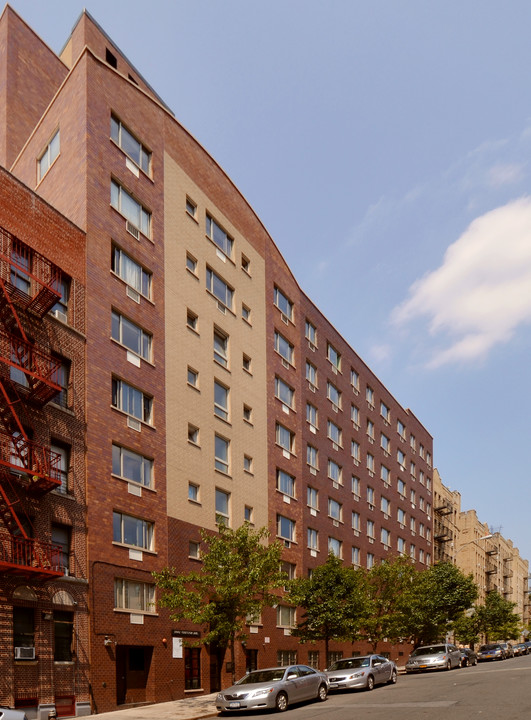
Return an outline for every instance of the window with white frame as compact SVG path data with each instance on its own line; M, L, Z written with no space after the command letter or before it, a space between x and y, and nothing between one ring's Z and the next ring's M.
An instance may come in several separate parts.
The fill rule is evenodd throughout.
M317 489L308 485L307 490L307 504L310 509L317 512L319 508L318 507L318 496L319 494Z
M411 489L410 492L410 501L413 507L416 503L416 491L413 489Z
M199 496L200 487L196 483L188 482L188 500L194 503L200 503L200 494Z
M277 469L277 489L286 496L294 498L295 496L295 477L294 477L285 471L281 469Z
M39 157L37 161L38 173L38 182L42 179L58 156L60 151L60 131L58 129L46 146L43 152Z
M274 336L275 348L276 352L289 364L293 365L294 357L294 347L286 338L276 331L275 332Z
M356 441L352 440L351 443L351 454L353 458L356 463L359 463L360 459L360 444Z
M353 494L356 498L360 497L361 488L361 484L360 480L361 479L356 476L353 475L351 479L351 490Z
M402 439L405 439L406 435L406 429L404 423L398 419L397 424L397 431L399 435Z
M419 473L419 481L421 485L425 485L425 475L424 471L420 470Z
M335 385L329 381L327 381L327 398L331 401L332 405L339 409L341 406L341 393Z
M386 484L390 484L391 480L390 471L386 466L382 465L381 464L380 476L382 481Z
M193 311L187 308L187 315L186 322L189 329L197 333L198 331L198 323L199 325L198 315Z
M308 443L307 448L307 463L312 469L318 470L318 453L317 449Z
M192 199L187 196L186 199L185 204L185 208L188 215L197 220L197 204Z
M423 511L425 510L425 501L423 497L421 495L419 498L419 509Z
M410 436L410 447L413 452L417 451L416 450L416 439L414 435L412 433Z
M367 558L366 563L368 571L369 570L373 568L375 563L375 557L373 553L367 553Z
M187 436L188 442L193 444L199 446L199 428L191 423L188 423Z
M416 467L415 463L411 461L410 464L410 473L413 478L417 477L416 476Z
M415 517L411 516L410 519L410 530L414 535L416 532L416 521Z
M62 484L56 488L55 488L58 493L67 494L71 491L69 484L70 448L71 447L61 444L62 445L52 444L50 448L52 452L59 455L59 463L57 469L59 478Z
M277 513L277 536L285 541L291 542L295 540L295 521L287 517Z
M229 419L229 389L218 381L214 381L214 412L216 416L226 421Z
M252 506L246 505L245 504L244 511L244 520L246 523L253 524L254 522L254 510Z
M114 585L115 605L115 609L121 609L137 613L155 613L155 585L134 580L119 578L115 578Z
M384 546L389 547L390 547L391 541L391 534L389 530L385 528L381 528L381 541Z
M327 436L335 445L342 446L342 432L340 427L336 425L333 421L329 420L327 422Z
M187 371L187 384L194 388L198 389L199 383L199 373L194 369L188 366Z
M137 229L141 231L146 237L150 237L151 233L151 212L148 210L117 182L113 179L111 182L111 205L127 220Z
M232 256L234 240L208 213L206 216L206 235L227 257L231 258Z
M317 429L318 425L317 423L318 417L318 412L317 407L307 401L306 406L306 419L312 428Z
M415 560L416 558L416 548L415 544L411 543L410 546L409 554L411 559Z
M229 474L229 455L230 441L222 436L215 434L215 469L226 474Z
M371 408L373 408L375 402L374 391L370 386L366 386L366 398L367 402Z
M229 526L230 522L230 493L220 489L216 488L215 493L215 509L216 523L219 525L224 525Z
M384 496L381 496L380 508L382 512L386 515L390 516L391 512L391 504L389 500L389 499Z
M276 442L282 449L290 454L294 452L295 440L295 434L287 428L279 423L276 423Z
M431 467L432 463L432 458L430 453L428 452L427 451L426 458L426 462L429 467Z
M336 371L341 371L341 355L334 347L331 343L327 343L327 358L328 360Z
M188 557L196 560L200 559L200 542L194 541L189 541L189 548Z
M313 364L306 360L306 379L312 387L317 388L317 368Z
M375 434L374 423L370 420L368 418L367 423L367 435L369 439L370 442L374 442L374 432Z
M420 522L419 525L419 534L421 537L425 537L425 527L424 523Z
M186 269L195 276L197 276L198 263L196 258L194 257L189 253L187 253L186 256Z
M113 514L113 541L122 544L149 551L153 551L154 531L154 523L135 517L115 511Z
M391 447L390 443L390 439L383 433L381 433L380 442L380 444L382 448L385 452L390 453Z
M354 567L359 567L360 565L360 548L358 547L352 546L352 558L351 562Z
M406 522L406 514L404 510L400 508L398 508L397 513L397 519L399 523L401 526L405 526Z
M357 511L352 511L352 529L359 532L360 528L360 515Z
M308 548L314 551L318 551L318 532L316 529L308 528L307 531L307 540Z
M351 369L351 375L350 380L352 388L356 391L359 391L359 376L358 372L353 369Z
M372 539L376 538L375 537L375 525L374 521L371 520L367 520L366 529L367 527L367 536Z
M149 175L151 171L151 161L152 153L144 147L142 143L128 130L116 116L111 115L111 138L132 161L144 172Z
M152 424L152 412L153 398L147 395L138 389L119 379L113 377L112 382L112 406L116 408L138 420L150 425Z
M328 476L333 482L338 484L342 484L342 468L339 464L332 460L328 458Z
M358 428L359 428L360 424L360 417L359 408L353 404L351 404L351 419L354 425Z
M397 540L397 551L401 554L405 554L406 550L406 542L404 538L398 537Z
M213 337L213 346L214 360L219 364L226 368L228 367L228 336L224 333L216 328L214 328Z
M277 605L277 627L288 628L294 628L296 624L295 608L287 606L281 605Z
M230 310L233 308L233 303L234 289L220 276L213 270L207 266L206 271L206 285L207 291L211 293L222 305Z
M397 487L398 491L401 496L405 497L406 493L406 485L404 481L400 479L399 479L397 483Z
M369 471L370 472L374 472L375 463L374 462L374 457L371 453L367 453L366 462L366 466Z
M133 259L119 247L114 245L112 250L111 261L111 270L130 287L145 298L151 299L152 273L147 270L141 265Z
M370 507L374 508L375 504L375 495L374 488L373 488L369 486L367 488L367 502Z
M112 314L111 333L112 339L119 343L136 355L147 361L151 361L152 347L152 334L144 330L135 323L119 313L113 310Z
M338 558L342 558L342 542L336 538L329 536L328 539L328 550L329 554L333 554Z
M380 405L380 413L383 419L387 422L389 422L390 418L390 410L384 402L382 401Z
M425 553L423 549L419 549L419 562L423 564L425 563Z
M425 449L423 444L421 443L419 447L419 454L421 458L425 459Z
M131 482L137 483L149 488L153 488L153 469L154 461L151 459L133 451L113 443L112 448L112 473L117 476Z
M403 451L399 449L397 451L397 460L402 470L405 470L406 457Z
M244 454L243 463L243 468L245 472L253 474L253 459L250 455Z
M50 314L64 322L68 322L68 304L70 295L71 279L68 277L63 275L59 281L54 286L55 290L59 292L60 296L51 309Z
M334 520L340 522L342 521L342 504L336 500L332 498L328 498L328 516Z
M317 347L317 331L314 325L308 320L306 320L305 327L305 337L313 347Z
M293 303L289 299L279 288L275 286L274 291L274 302L275 306L279 309L284 316L291 321L293 321Z

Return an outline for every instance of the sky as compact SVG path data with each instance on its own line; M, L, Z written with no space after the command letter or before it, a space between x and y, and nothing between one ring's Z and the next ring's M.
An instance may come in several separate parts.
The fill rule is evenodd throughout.
M90 13L187 128L225 170L262 220L301 286L403 406L411 409L434 437L434 461L446 486L461 493L463 510L475 509L481 521L513 541L523 557L531 560L531 164L531 3L527 0L323 0L149 0L85 0ZM83 7L73 0L12 0L10 4L56 53L62 49Z

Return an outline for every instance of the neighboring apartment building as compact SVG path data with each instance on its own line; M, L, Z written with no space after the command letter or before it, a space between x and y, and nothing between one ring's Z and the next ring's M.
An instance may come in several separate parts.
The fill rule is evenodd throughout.
M158 606L151 573L169 564L185 572L200 563L200 528L215 531L220 521L236 527L245 521L268 528L285 546L284 567L291 576L305 575L333 552L355 567L369 567L392 554L408 555L420 569L432 563L432 437L412 413L403 408L304 294L263 225L227 175L183 127L156 93L87 13L82 13L60 57L54 54L8 6L0 19L0 70L7 78L0 96L0 163L86 233L86 256L77 263L85 284L85 461L92 709L101 712L124 704L176 699L188 693L211 692L231 681L215 649L182 645L201 630L183 622L177 627ZM237 649L237 669L297 661L323 667L328 663L320 646L300 646L290 633L298 612L281 602L250 627L248 641ZM332 644L333 653L351 653L352 644ZM403 647L385 648L396 659Z
M458 521L461 508L461 496L459 492L451 490L443 484L437 468L435 468L433 475L433 531L434 553L433 557L434 563L445 562L456 563L456 554L459 541L459 530Z
M2 621L0 635L0 703L22 708L40 708L42 718L55 706L60 714L89 714L89 606L86 543L85 432L85 298L84 233L0 167L0 601Z

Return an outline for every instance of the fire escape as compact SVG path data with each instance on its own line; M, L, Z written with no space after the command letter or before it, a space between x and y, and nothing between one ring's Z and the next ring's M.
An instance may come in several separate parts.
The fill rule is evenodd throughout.
M61 485L60 456L48 447L32 440L27 420L62 390L57 383L60 362L31 338L29 328L42 326L42 319L60 298L61 272L59 268L0 226L0 519L4 522L0 528L0 572L15 574L37 579L63 576L61 547L35 537L28 507L49 491Z
M443 500L441 505L434 507L435 516L434 521L434 559L436 563L443 562L452 562L452 555L446 551L445 544L454 540L454 534L449 522L446 518L452 515L453 511L452 505L448 502Z

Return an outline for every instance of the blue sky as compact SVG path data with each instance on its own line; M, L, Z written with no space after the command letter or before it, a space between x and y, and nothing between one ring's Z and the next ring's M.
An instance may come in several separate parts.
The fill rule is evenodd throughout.
M531 560L531 484L529 454L531 447L531 168L528 160L531 150L531 4L526 0L400 0L196 0L192 3L179 0L86 0L86 7L191 132L223 167L261 217L302 287L397 398L415 413L434 437L434 460L446 485L461 492L463 509L476 508L480 519L512 540L523 556ZM70 0L12 0L11 5L56 52L62 48L83 6Z

